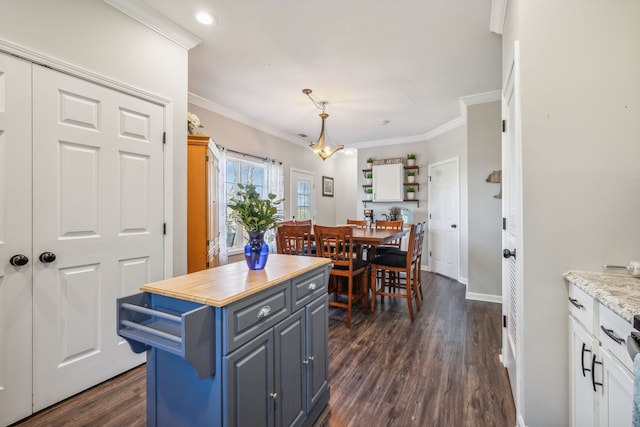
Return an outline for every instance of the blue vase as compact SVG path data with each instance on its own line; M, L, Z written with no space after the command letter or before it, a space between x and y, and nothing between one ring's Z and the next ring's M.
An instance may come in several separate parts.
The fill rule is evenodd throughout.
M267 261L269 250L269 246L264 241L264 232L260 231L249 231L249 240L244 249L245 259L250 270L259 270L264 269Z

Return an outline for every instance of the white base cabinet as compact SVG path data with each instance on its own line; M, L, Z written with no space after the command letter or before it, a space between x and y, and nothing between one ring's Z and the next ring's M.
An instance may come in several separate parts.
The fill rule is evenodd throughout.
M570 290L569 316L571 349L570 358L571 424L575 427L624 427L631 426L633 395L632 361L627 353L625 341L633 328L631 324L573 285Z

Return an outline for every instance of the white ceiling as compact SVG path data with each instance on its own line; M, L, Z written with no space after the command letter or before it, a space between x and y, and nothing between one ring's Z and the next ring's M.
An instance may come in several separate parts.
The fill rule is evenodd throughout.
M501 37L489 31L491 0L200 0L140 0L203 41L189 52L189 100L299 143L308 143L317 138L320 125L319 111L301 91L310 87L318 100L327 101L327 133L331 141L353 147L424 140L425 135L452 122L460 121L460 98L498 91L501 85ZM217 17L217 26L203 26L195 21L194 12L204 9ZM301 133L310 135L303 139L295 135Z

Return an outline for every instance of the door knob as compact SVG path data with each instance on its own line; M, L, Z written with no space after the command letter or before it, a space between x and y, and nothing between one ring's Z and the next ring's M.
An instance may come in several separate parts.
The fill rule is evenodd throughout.
M44 252L40 254L39 259L41 262L46 263L50 263L56 260L56 256L54 253L50 252Z
M9 261L11 265L16 266L21 266L25 265L29 262L29 258L26 256L21 254L17 254L13 256L12 256Z
M516 250L511 251L508 249L504 249L503 252L503 257L507 259L510 257L516 258Z
M457 224L451 224L451 228L457 228Z

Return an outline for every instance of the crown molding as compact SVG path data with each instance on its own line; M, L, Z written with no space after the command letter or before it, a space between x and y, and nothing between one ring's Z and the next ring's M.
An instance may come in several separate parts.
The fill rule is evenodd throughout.
M509 0L492 0L490 19L489 28L490 31L500 35L502 35L503 31L504 23L508 1Z
M228 118L287 141L300 146L307 148L309 147L309 143L303 139L281 131L256 120L202 97L190 92L188 94L188 102Z
M201 39L195 35L167 18L140 0L103 0L104 2L128 16L138 21L149 28L188 50L202 43Z
M355 148L355 149L404 144L418 142L427 141L450 131L458 127L466 124L467 112L467 106L472 105L501 100L501 94L500 90L496 90L467 96L459 98L460 116L446 123L423 134L359 142L349 144L345 143L345 148ZM254 119L220 105L193 93L188 93L188 102L236 121L287 141L303 147L308 148L309 143L303 139L278 130Z

